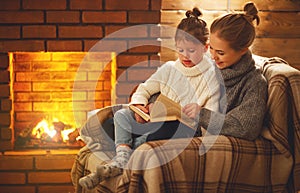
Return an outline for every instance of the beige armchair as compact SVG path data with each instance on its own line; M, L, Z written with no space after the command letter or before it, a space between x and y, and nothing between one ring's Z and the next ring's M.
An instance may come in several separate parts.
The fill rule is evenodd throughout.
M190 139L161 140L148 142L140 146L133 154L129 162L129 169L124 170L123 174L102 182L93 190L83 190L78 183L79 178L95 170L95 165L103 163L114 156L111 146L102 142L108 136L99 129L106 119L113 117L113 111L123 107L118 105L101 109L98 113L90 118L82 129L81 134L87 141L88 145L81 149L74 163L71 174L76 192L129 192L134 193L149 192L153 193L164 192L178 192L182 193L201 192L209 193L228 192L295 192L300 191L300 71L293 68L278 58L264 58L256 56L255 58L268 82L268 110L266 115L264 128L260 137L254 141L249 141L227 136L218 136L204 141L203 137L197 137ZM203 148L199 149L200 144L204 144Z

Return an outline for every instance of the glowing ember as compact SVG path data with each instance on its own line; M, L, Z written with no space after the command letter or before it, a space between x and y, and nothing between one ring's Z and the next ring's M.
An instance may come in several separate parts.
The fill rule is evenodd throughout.
M43 139L57 142L61 141L65 142L69 140L69 135L75 131L77 129L72 127L61 122L56 118L54 118L51 125L49 123L46 119L44 119L37 124L32 130L31 135L33 138L40 139L44 140Z

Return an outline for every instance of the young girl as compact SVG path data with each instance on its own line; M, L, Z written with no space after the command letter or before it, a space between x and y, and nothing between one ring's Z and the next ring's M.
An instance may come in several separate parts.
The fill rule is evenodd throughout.
M215 66L205 54L208 48L207 40L209 36L206 22L198 18L202 14L196 7L191 11L186 11L186 17L178 24L175 36L175 40L177 51L179 55L177 61L170 61L161 66L152 76L143 83L139 85L136 91L132 96L130 104L135 105L143 111L147 113L151 110L151 105L147 105L150 97L154 94L160 92L174 101L180 103L184 108L183 113L192 118L197 118L196 114L199 106L215 111L219 111L219 85L215 78ZM146 123L139 115L135 114L129 109L121 109L114 114L115 135L116 155L110 164L101 165L97 167L97 172L81 178L79 182L83 187L91 189L104 179L118 175L122 173L122 169L127 163L131 155L133 149L137 148L141 144L145 142L149 132L154 131L161 127L163 123ZM197 126L195 121L195 130L186 133L185 137L193 137L196 131ZM170 130L175 129L168 125Z
M215 19L210 28L210 50L211 56L220 70L223 78L226 90L227 108L223 125L219 134L227 135L245 139L248 140L254 140L260 135L266 108L267 94L267 84L265 79L261 73L256 67L249 48L253 42L255 37L255 27L253 23L256 19L257 25L259 24L258 10L253 3L247 3L244 7L244 13L234 13L228 14L220 18ZM199 124L205 129L207 129L212 113L215 115L213 121L217 121L224 117L224 115L216 112L214 113L210 110L206 108L201 108L200 113ZM213 132L220 130L213 128L209 133L214 134L218 134Z

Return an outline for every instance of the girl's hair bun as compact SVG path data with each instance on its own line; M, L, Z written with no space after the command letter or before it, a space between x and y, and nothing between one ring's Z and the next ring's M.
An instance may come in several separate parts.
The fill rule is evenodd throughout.
M197 17L202 16L202 12L196 7L194 8L192 9L194 10L188 10L186 13L186 17L189 18L190 17L194 17L199 18Z

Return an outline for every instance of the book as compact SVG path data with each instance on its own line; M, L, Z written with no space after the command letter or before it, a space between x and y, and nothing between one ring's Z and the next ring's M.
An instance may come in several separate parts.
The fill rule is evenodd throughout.
M194 129L195 121L182 112L182 108L180 104L174 101L162 94L160 94L157 98L153 105L151 109L150 114L147 114L137 107L133 105L129 105L129 108L136 113L142 117L145 121L150 122L157 122L174 121L178 121Z

